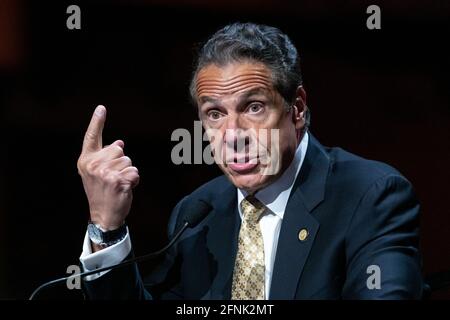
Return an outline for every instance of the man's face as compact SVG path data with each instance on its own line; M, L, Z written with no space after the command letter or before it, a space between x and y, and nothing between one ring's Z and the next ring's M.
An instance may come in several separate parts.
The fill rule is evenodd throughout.
M222 170L236 187L244 189L251 193L255 192L276 180L290 164L292 160L299 141L299 134L304 125L304 121L297 107L288 108L284 100L274 87L270 69L261 63L247 62L235 62L222 67L212 64L206 66L199 71L196 83L198 109L200 119L206 131L215 133L209 136L216 162Z

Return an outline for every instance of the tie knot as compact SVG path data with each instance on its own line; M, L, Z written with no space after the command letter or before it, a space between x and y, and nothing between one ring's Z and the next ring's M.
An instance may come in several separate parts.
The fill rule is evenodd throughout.
M266 208L263 203L262 203L252 195L248 195L245 199L242 200L241 204L241 208L243 215L245 221L253 223L256 223Z

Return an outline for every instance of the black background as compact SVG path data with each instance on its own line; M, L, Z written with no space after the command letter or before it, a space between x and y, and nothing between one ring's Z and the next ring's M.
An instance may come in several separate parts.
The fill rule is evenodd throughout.
M76 167L83 135L96 104L103 104L109 109L103 138L106 144L118 139L125 140L125 150L140 171L141 182L135 193L132 211L128 221L136 254L142 254L156 249L165 243L165 226L172 208L180 198L221 172L214 165L172 165L170 154L172 148L171 133L175 128L188 128L192 133L196 114L187 97L195 47L217 29L230 22L251 21L277 26L289 35L298 48L301 56L304 82L312 115L311 131L324 145L341 147L365 157L386 162L400 170L414 185L422 204L422 226L421 241L425 275L450 268L449 168L450 108L449 80L450 54L447 44L450 33L450 5L444 1L410 1L397 4L387 1L340 1L332 4L326 1L178 1L67 1L49 2L1 0L0 13L0 56L2 155L0 162L0 298L25 298L42 282L64 275L68 265L77 264L88 217L88 206ZM368 30L366 9L371 3L381 6L382 30ZM66 9L71 3L81 6L81 30L68 30ZM54 298L82 298L79 293L56 288L45 292L42 296ZM433 294L434 298L450 298L449 291ZM144 272L151 266L144 264L140 267Z

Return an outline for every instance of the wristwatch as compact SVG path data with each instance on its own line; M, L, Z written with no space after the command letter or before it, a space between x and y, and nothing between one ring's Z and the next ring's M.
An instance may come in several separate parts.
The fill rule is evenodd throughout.
M127 233L127 227L125 223L117 229L109 231L104 231L99 225L95 224L91 221L89 221L88 226L88 233L90 240L94 243L103 247L107 247L117 243L124 239Z

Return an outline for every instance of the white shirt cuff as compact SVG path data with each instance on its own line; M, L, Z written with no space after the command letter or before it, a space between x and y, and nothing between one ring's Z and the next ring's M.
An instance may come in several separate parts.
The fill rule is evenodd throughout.
M85 272L91 271L97 269L114 265L119 263L123 261L129 254L131 250L131 243L128 228L127 226L127 233L124 239L117 243L111 246L99 251L92 253L91 242L88 235L88 232L85 234L83 246L83 250L79 259L82 265ZM111 270L107 270L100 273L84 277L86 281L91 281L97 279Z

